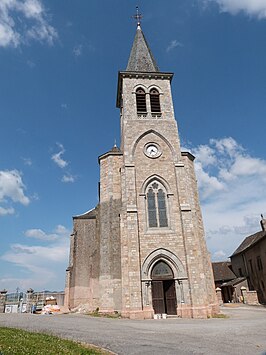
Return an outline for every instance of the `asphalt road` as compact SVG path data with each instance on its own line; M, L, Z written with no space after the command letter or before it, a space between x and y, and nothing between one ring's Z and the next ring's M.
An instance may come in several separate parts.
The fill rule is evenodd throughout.
M245 355L262 354L266 355L266 308L260 307L250 307L245 306L238 308L223 308L222 312L230 317L226 319L210 319L206 320L184 319L150 320L140 321L123 319L93 318L82 314L59 315L4 314L0 314L0 326L16 327L34 331L50 333L62 337L96 345L120 354L129 355L138 354L176 354L180 355L187 354L208 354L212 355L219 354L238 354Z

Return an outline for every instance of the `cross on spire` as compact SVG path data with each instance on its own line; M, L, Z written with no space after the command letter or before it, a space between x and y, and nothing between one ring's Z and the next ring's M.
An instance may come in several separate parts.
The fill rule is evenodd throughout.
M136 14L133 16L131 17L137 21L137 26L140 26L141 22L141 20L143 17L141 13L139 13L139 8L140 7L136 6Z

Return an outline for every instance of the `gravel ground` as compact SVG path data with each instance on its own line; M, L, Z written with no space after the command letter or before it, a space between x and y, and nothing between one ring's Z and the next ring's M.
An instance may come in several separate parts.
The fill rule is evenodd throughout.
M96 345L120 354L130 355L137 354L190 354L228 354L232 355L237 354L245 355L262 354L266 355L266 308L242 306L237 308L226 307L222 308L222 312L230 317L225 319L210 319L206 320L184 319L150 320L140 321L124 319L94 318L82 314L54 315L9 314L0 314L0 326L13 327L34 331L50 333L62 337Z

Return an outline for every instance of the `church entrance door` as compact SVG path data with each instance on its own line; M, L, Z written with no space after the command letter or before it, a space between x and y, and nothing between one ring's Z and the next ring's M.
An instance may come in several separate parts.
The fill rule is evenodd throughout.
M161 314L165 313L169 315L176 315L176 302L175 281L173 278L173 273L170 267L165 262L161 261L156 263L152 271L152 294L153 306L155 314Z

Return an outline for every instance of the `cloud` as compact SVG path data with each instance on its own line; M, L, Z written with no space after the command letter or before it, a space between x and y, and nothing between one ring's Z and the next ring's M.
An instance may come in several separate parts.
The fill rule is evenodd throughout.
M79 45L75 46L73 50L73 54L77 57L81 56L82 55L83 47L80 43Z
M33 39L39 42L45 42L51 45L58 36L54 27L49 24L48 17L41 0L0 0L0 46L5 47L11 46L13 47L17 47L21 44L29 43L29 41Z
M57 166L58 166L62 169L65 169L69 164L69 162L68 162L62 158L62 156L65 152L64 146L62 144L58 143L57 144L60 150L58 153L52 155L51 159L55 162ZM66 183L74 183L76 180L77 176L71 174L70 171L65 171L65 172L61 179L61 182ZM71 169L66 169L69 170Z
M6 216L4 215L14 214L15 212L14 208L5 208L0 206L0 216Z
M66 174L62 177L61 181L65 183L71 183L75 182L76 178L76 177L70 174Z
M17 269L17 277L15 278L5 275L0 280L0 287L9 289L14 289L18 286L24 290L30 287L39 290L50 288L58 290L58 287L63 288L64 282L64 271L68 263L69 243L69 239L70 231L65 227L59 224L55 229L53 233L47 233L38 228L29 230L24 233L31 237L40 236L41 241L43 236L49 236L53 235L55 239L45 239L48 244L44 246L38 245L30 245L19 243L11 244L10 249L1 256L1 260L14 265Z
M68 162L63 159L62 156L65 152L64 146L62 144L58 143L57 144L60 150L58 153L52 155L51 159L56 163L56 165L60 167L61 168L65 168L68 164Z
M219 8L221 12L227 12L233 15L235 15L241 12L242 12L249 16L256 17L259 19L263 19L266 18L266 1L264 0L203 0L203 2L205 6L209 4L214 3L218 4Z
M28 166L32 166L32 160L29 158L22 158L22 159L24 163L24 165Z
M65 235L68 235L69 233L69 232L64 226L60 225L58 225L53 233L48 233L50 234L45 233L43 230L39 229L30 229L24 232L24 235L29 238L32 238L45 241L49 241L58 239Z
M221 258L222 254L218 252L222 250L229 257L245 237L260 230L260 214L266 212L266 195L262 192L266 190L266 160L257 157L251 156L244 147L231 137L219 139L210 139L209 143L205 145L201 145L190 149L195 156L195 166L205 227L208 246L214 259Z
M168 52L179 46L179 47L183 47L183 44L179 42L179 41L175 39L176 40L172 40L166 49L167 53Z
M26 206L30 203L30 199L25 194L25 190L26 188L22 180L21 173L16 170L8 170L4 171L0 171L0 202L2 206L0 206L0 216L8 215L9 214L13 214L15 211L11 204L12 202L21 204Z
M25 232L25 236L31 238L33 238L41 240L53 240L57 239L57 235L55 234L47 234L43 231L40 229L30 229Z
M213 255L213 260L215 261L222 260L226 259L226 254L223 250L220 250L216 251Z

